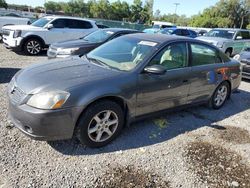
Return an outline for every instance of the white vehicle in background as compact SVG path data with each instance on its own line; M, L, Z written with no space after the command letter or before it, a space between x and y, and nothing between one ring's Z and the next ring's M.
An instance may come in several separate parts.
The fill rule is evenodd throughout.
M2 38L2 28L3 26L12 25L27 25L31 23L30 20L31 19L19 17L6 16L2 16L1 18L0 16L0 42Z
M144 29L143 32L148 33L158 33L161 29L168 28L176 28L176 25L173 24L169 22L156 21L152 21L152 26L153 24L152 28Z
M216 28L218 29L213 29L211 30L203 36L199 37L196 38L196 39L204 41L210 43L219 48L225 53L229 56L232 56L238 54L244 49L247 47L250 47L250 30L242 29L232 29Z
M78 39L85 36L90 33L98 29L97 25L96 25L95 21L78 18L74 17L58 16L48 16L41 18L30 25L24 25L4 26L2 30L3 30L3 37L4 47L12 49L16 51L24 51L28 55L36 55L40 53L43 49L47 47L51 44L57 42L68 40Z

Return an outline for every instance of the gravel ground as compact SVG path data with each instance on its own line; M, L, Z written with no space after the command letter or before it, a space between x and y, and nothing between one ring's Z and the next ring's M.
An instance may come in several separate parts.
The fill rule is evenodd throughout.
M203 106L194 107L181 111L166 114L154 119L149 119L135 123L128 128L124 129L123 133L112 143L105 147L97 149L86 148L73 139L68 141L50 142L43 142L31 140L9 124L7 118L6 87L12 76L20 69L30 64L45 60L46 56L30 57L16 54L5 49L1 45L0 50L0 166L0 188L23 187L149 187L183 187L187 188L195 187L199 188L208 187L250 187L250 109L250 82L243 81L238 93L233 94L231 98L221 110L211 110Z

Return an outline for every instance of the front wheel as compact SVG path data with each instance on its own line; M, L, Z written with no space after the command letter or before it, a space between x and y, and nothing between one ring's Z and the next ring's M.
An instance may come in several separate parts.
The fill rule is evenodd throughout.
M24 46L24 50L27 55L37 55L41 52L42 48L42 45L40 41L36 39L29 39L29 40L25 42Z
M209 106L213 108L214 109L218 109L222 107L226 101L226 100L229 96L230 92L229 90L230 90L229 84L226 82L224 82L220 84L215 91L211 98L209 102Z
M112 141L117 136L118 136L122 129L124 122L124 114L120 106L116 103L112 101L104 100L106 101L101 101L96 103L92 105L83 113L78 122L76 132L77 130L77 136L81 143L90 147L100 147L105 145Z

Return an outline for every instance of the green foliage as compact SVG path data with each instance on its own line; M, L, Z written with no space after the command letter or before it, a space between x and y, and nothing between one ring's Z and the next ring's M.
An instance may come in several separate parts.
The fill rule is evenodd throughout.
M98 18L102 19L121 20L119 21L125 20L133 22L146 23L151 23L153 16L153 6L154 0L146 0L144 5L141 0L134 0L134 4L130 5L125 1L118 0L114 2L110 3L109 0L90 0L86 2L82 0L71 0L67 3L59 2L49 1L44 4L46 10L53 13L59 11L64 11L68 15L86 17Z
M8 6L5 0L0 0L0 8L4 8L7 9L8 7Z
M192 17L190 22L190 26L205 27L211 28L220 27L241 28L239 27L245 28L249 24L250 20L249 8L250 2L249 0L220 0L216 5L206 9L200 14Z

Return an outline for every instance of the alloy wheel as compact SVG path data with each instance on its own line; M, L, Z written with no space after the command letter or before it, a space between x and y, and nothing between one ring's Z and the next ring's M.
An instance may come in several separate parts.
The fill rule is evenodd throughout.
M228 89L225 85L221 85L218 89L214 99L214 104L218 107L222 105L226 99L228 94Z
M119 123L117 114L113 111L109 110L105 110L95 115L90 122L88 126L88 135L91 140L95 142L103 142L107 140L115 133Z
M35 40L30 40L27 44L26 46L27 50L30 54L34 55L38 54L41 50L41 46L39 42Z

